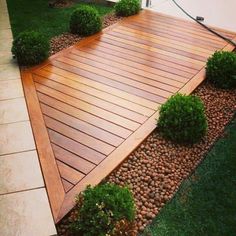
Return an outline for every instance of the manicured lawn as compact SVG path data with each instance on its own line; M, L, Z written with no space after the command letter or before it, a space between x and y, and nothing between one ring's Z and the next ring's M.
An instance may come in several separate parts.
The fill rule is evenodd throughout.
M143 236L194 236L232 236L236 235L236 119L234 119L230 126L226 129L225 136L218 141L214 147L208 154L206 158L191 178L183 183L180 190L172 201L164 207L151 226L147 228Z
M19 33L25 30L35 30L40 32L44 34L49 39L54 36L58 35L68 30L69 25L68 25L70 17L72 11L82 3L76 4L68 8L58 9L48 8L48 0L38 0L34 1L30 0L7 0L10 17L13 31L14 37ZM112 8L107 6L95 4L90 4L98 10L101 16L102 16L112 11Z

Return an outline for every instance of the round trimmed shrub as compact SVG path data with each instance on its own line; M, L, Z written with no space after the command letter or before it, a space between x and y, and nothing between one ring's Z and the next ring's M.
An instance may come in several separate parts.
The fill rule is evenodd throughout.
M141 9L141 5L139 0L120 0L120 1L116 3L115 8L116 15L121 16L128 16L137 14L140 10Z
M236 54L233 52L222 51L218 51L213 54L213 56L209 58L206 67L206 73L207 79L211 82L217 87L225 89L236 87Z
M176 94L171 97L167 102L160 107L160 112L159 119L157 124L160 131L164 137L178 143L193 143L197 142L206 134L207 128L207 121L204 110L204 106L202 102L199 97L191 95L187 96L187 95Z
M126 222L131 225L135 217L135 209L133 197L130 191L127 187L121 187L117 185L107 183L93 187L88 186L86 190L82 194L78 195L76 200L77 204L78 212L76 219L71 225L72 232L78 235L95 236L114 235L117 229L117 227L121 225L121 222ZM119 235L125 235L124 233ZM119 227L119 232L121 229Z
M12 52L16 57L20 65L33 65L38 64L48 58L49 54L50 46L49 42L41 33L33 31L25 31L21 33L14 39L12 47Z
M70 19L70 29L72 33L81 35L86 36L88 36L98 32L102 29L102 22L99 14L97 10L94 8L90 6L84 5L82 5L73 12Z

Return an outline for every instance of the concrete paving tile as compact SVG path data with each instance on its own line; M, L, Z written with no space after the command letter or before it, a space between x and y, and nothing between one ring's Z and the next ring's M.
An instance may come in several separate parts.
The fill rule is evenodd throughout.
M12 39L13 37L11 29L6 29L4 30L0 30L0 39Z
M1 80L0 83L0 100L3 100L17 98L22 97L24 96L23 92L22 83L21 85L21 80L17 79L15 80Z
M8 12L6 6L2 5L4 6L2 6L3 12L1 10L0 21L0 29L5 29L10 28L10 21ZM7 28L4 27L7 26Z
M29 120L27 108L26 103L24 98L15 98L17 99L13 99L0 101L0 124L3 124L17 122Z
M3 51L1 52L0 61L0 65L14 63L16 63L16 60L14 59L13 58L11 51L5 52L7 51Z
M17 64L13 63L9 64L0 65L0 80L18 79L22 78L20 76L20 72Z
M22 122L7 124L0 125L0 155L4 155L9 154L26 151L33 150L35 149L35 145L33 136L30 123L29 121L26 121Z
M10 25L9 19L8 19L5 17L0 17L0 30L4 29L8 29L12 27Z
M6 7L7 7L7 5L6 0L0 0L0 6L3 7L1 6Z
M1 38L1 35L0 37L0 53L3 53L4 51L6 52L10 52L11 50L12 44L12 40L11 38L5 39L7 38Z
M44 183L38 159L37 151L30 151L28 152L24 152L15 154L0 156L0 194L12 193L12 192L28 190L36 188L44 187Z
M1 235L8 236L44 236L57 235L56 231L49 205L46 192L44 188L27 191L10 194L0 196L0 221Z

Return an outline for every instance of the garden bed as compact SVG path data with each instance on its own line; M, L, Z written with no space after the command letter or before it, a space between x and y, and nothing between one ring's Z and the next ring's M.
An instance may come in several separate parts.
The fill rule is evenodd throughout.
M52 55L79 42L79 41L84 38L78 35L67 32L57 36L53 37L50 41L50 46L51 50L50 51L50 55ZM103 18L103 28L105 28L113 24L114 24L123 19L123 17L116 16L114 12L113 12L106 14Z
M201 98L205 106L208 123L208 132L206 136L200 143L189 146L183 146L171 143L162 138L157 129L141 144L139 148L130 155L123 164L108 177L106 181L114 183L123 186L128 184L134 195L137 211L135 222L135 228L132 234L135 235L139 232L143 231L146 226L151 223L154 217L159 213L161 208L173 197L183 180L187 178L203 159L205 155L220 136L224 135L224 128L232 118L236 110L236 90L225 90L217 89L205 82L197 88L194 94ZM73 221L74 211L58 225L58 231L59 235L69 235L68 230L68 222Z
M236 177L236 115L233 120L224 132L224 137L219 139L207 155L203 162L191 176L191 177L184 181L175 197L162 209L151 225L146 228L142 236L150 236L154 235L163 236L182 235L180 236L199 235L235 235L236 229L235 218L236 220L236 206L235 202L236 196L236 187L235 189Z

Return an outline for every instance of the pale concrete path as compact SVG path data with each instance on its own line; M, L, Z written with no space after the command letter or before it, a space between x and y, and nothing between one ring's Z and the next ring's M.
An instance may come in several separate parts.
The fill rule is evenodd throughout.
M46 191L39 163L26 105L18 66L12 60L11 50L12 36L7 7L5 0L0 0L0 235L7 236L47 236L56 235L56 231L50 208Z
M226 0L228 1L222 0L175 0L180 5L189 13L194 17L201 16L205 17L204 23L208 24L212 26L218 27L229 30L236 32L236 16L235 12L236 6L236 0ZM151 8L159 12L178 17L190 20L179 8L178 9L175 5L171 0L151 0Z

